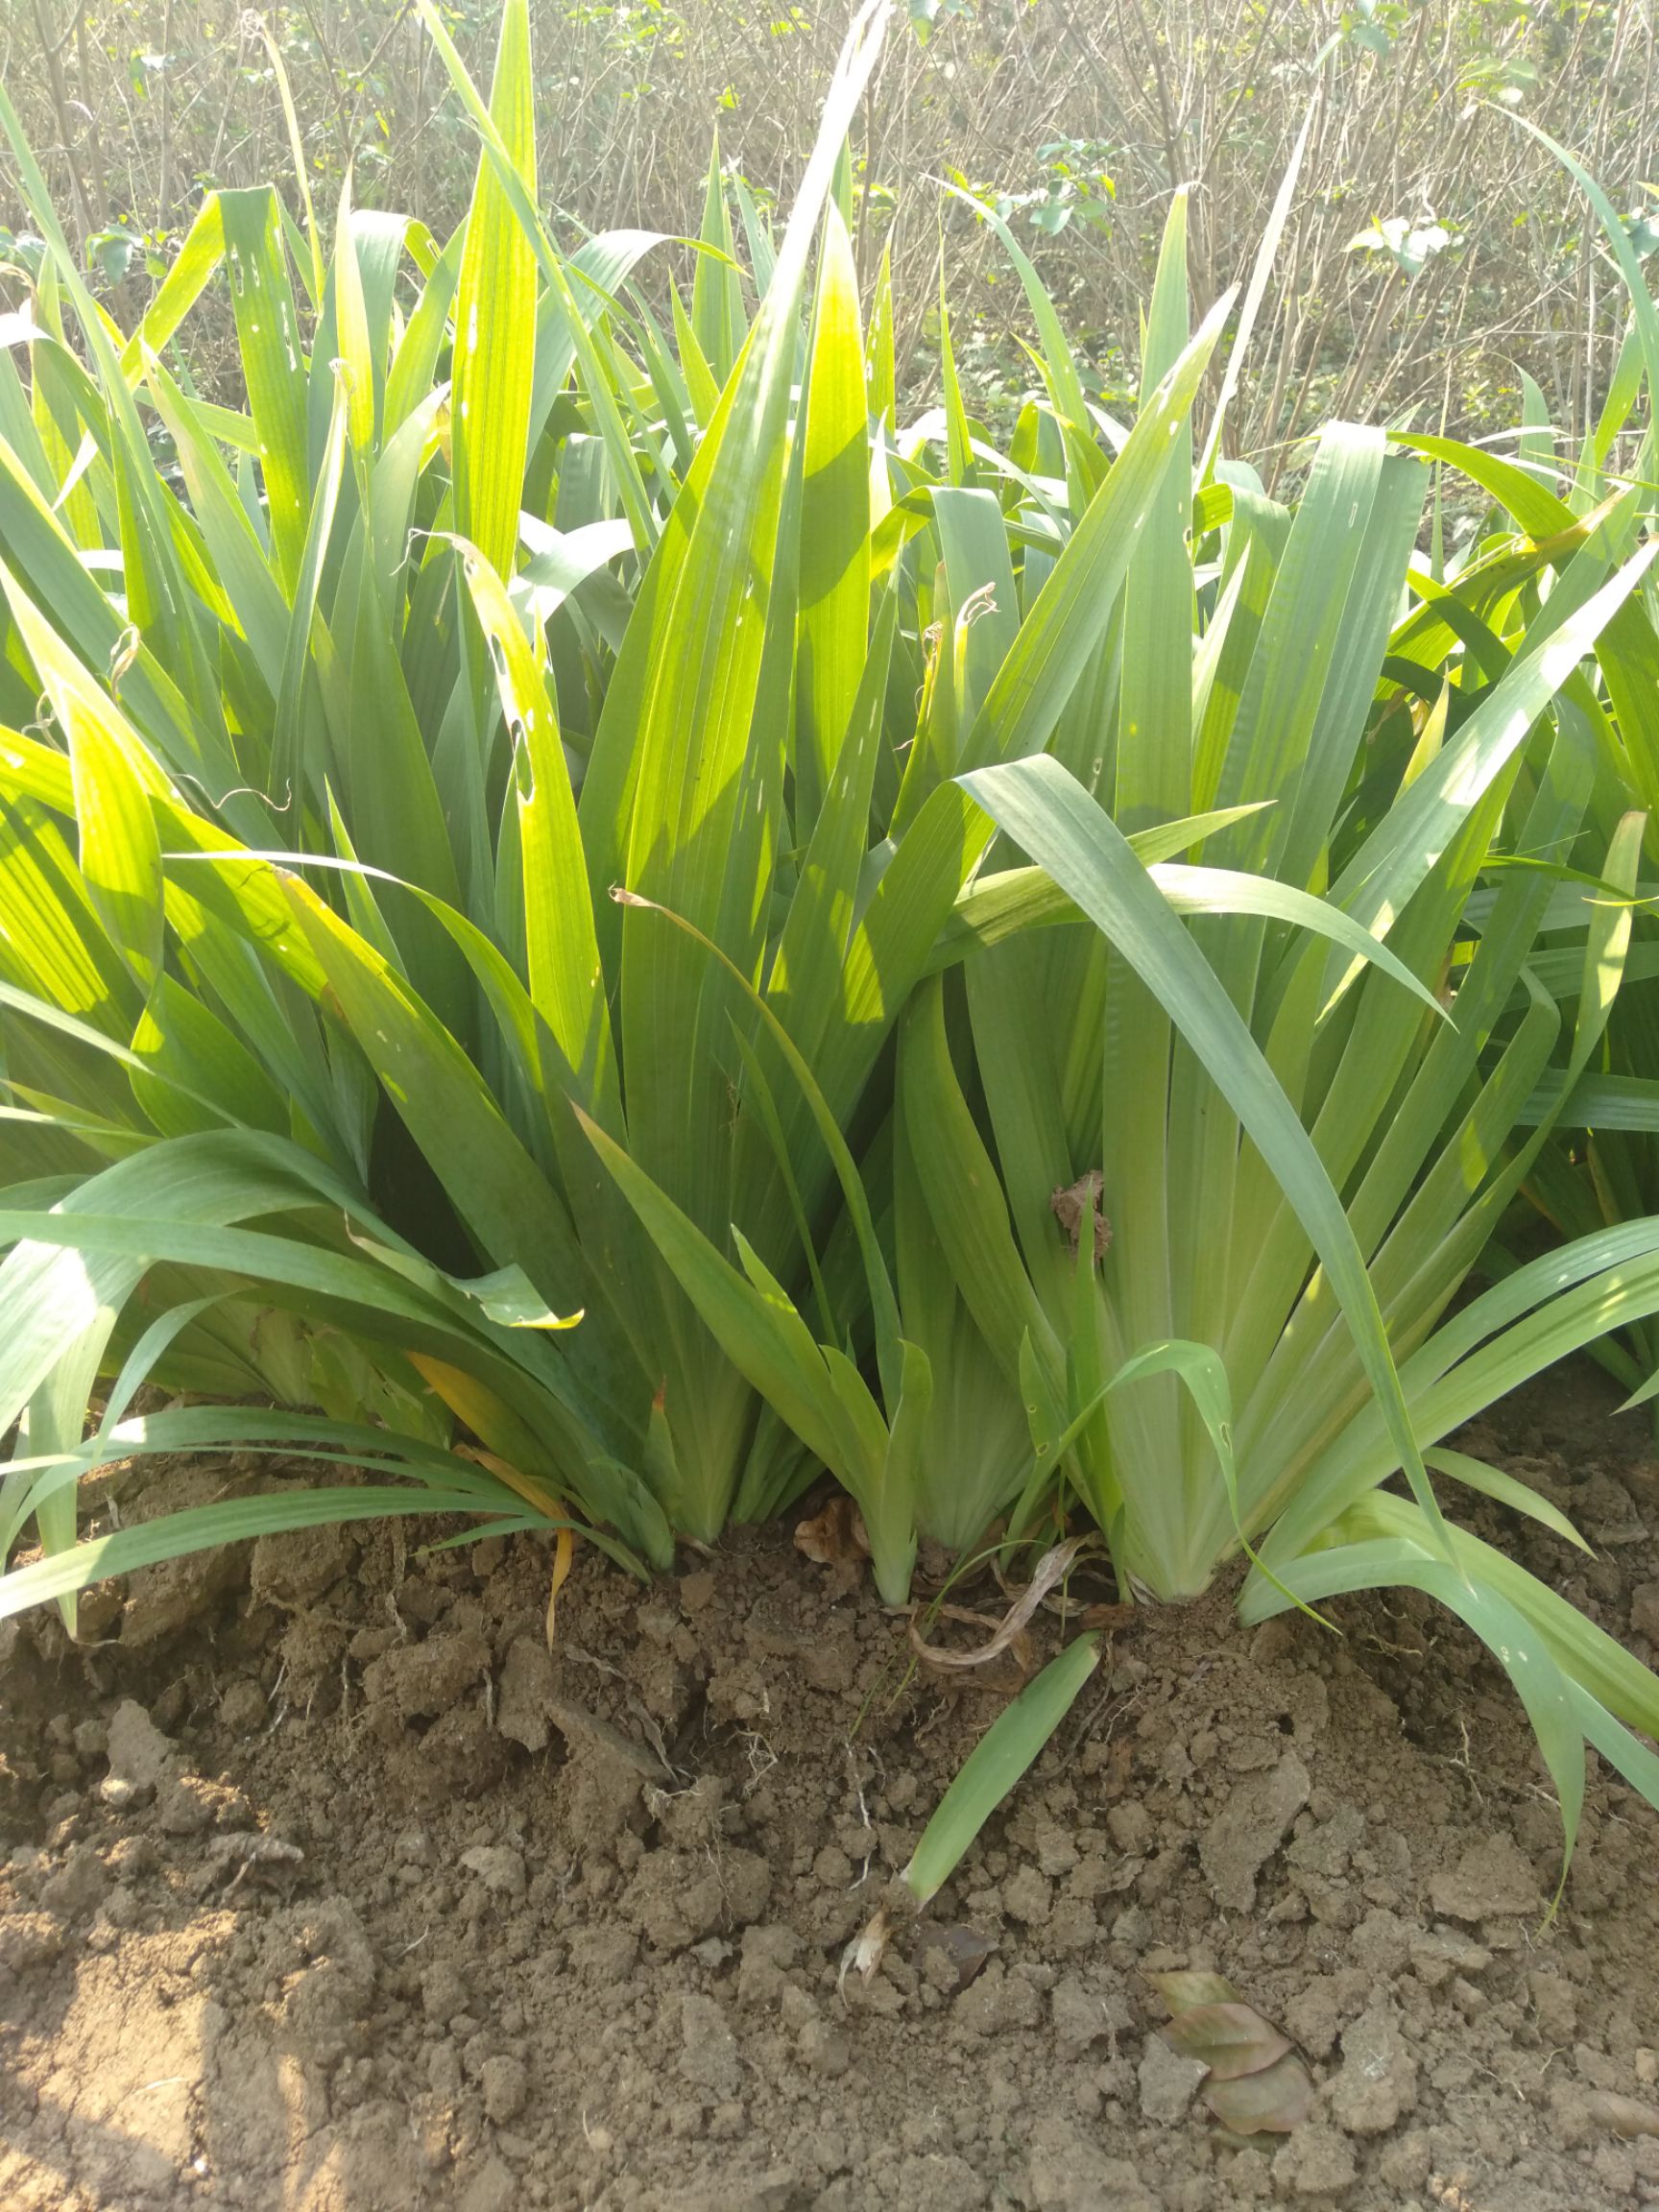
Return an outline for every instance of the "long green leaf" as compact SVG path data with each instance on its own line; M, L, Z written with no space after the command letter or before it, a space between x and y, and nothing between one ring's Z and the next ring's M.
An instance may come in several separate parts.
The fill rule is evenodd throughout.
M994 1812L1006 1799L1047 1743L1099 1664L1098 1636L1089 1633L1076 1639L1034 1679L998 1718L977 1743L931 1816L902 1878L920 1905L926 1903L950 1876Z

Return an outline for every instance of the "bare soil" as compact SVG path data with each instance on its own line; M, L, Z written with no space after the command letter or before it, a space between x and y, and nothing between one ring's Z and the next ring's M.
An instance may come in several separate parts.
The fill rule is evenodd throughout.
M1559 1822L1522 1713L1491 1662L1445 1617L1407 1597L1340 1607L1341 1641L1298 1618L1241 1632L1224 1588L1188 1610L1134 1616L1062 1733L925 1919L902 1926L874 1981L839 1980L840 1962L1007 1688L911 1669L905 1623L773 1531L745 1535L646 1592L584 1553L544 1640L549 1553L529 1539L433 1551L403 1530L373 1528L291 1537L156 1571L89 1599L80 1646L47 1614L0 1627L0 2203L7 2212L134 2212L222 2204L305 2211L561 2212L1204 2212L1289 2200L1362 2212L1603 2212L1659 2200L1659 1820L1598 1767L1564 1903L1551 1921ZM1589 1371L1525 1392L1472 1439L1564 1504L1597 1543L1594 1560L1510 1522L1504 1539L1647 1659L1659 1641L1659 1473L1648 1430ZM1288 2137L1225 2138L1155 2031L1166 2016L1145 1975L1178 1965L1218 1969L1295 2040L1320 2086L1312 2116ZM133 1481L129 1515L222 1486L225 1470L197 1464Z

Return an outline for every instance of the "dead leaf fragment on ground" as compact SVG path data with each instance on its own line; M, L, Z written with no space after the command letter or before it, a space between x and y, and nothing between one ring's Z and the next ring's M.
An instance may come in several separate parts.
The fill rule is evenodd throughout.
M861 1980L868 1981L877 1973L885 1956L893 1930L892 1917L884 1905L872 1917L859 1934L847 1944L841 1958L837 1979L837 1992L843 1992L849 1973L856 1972Z
M1213 2074L1204 2088L1205 2101L1215 2117L1235 2134L1289 2133L1307 2118L1313 2100L1313 2085L1305 2063L1293 2053L1289 2053L1262 2071L1223 2080Z
M860 1512L851 1497L837 1492L819 1514L801 1521L794 1529L794 1547L814 1564L834 1567L860 1562L870 1556L869 1539Z
M958 1670L984 1666L1016 1645L1046 1595L1065 1578L1088 1539L1076 1538L1051 1548L1039 1562L1031 1580L986 1643L969 1652L954 1652L927 1644L912 1618L910 1632L913 1646L924 1662L942 1669ZM963 1613L959 1608L934 1606L928 1612L953 1619L980 1620L983 1616Z
M1233 2003L1203 2004L1178 2013L1162 2032L1165 2041L1185 2056L1195 2058L1209 2066L1213 2080L1222 2081L1261 2072L1285 2056L1291 2048L1287 2038L1250 2006Z
M1288 2133L1307 2117L1315 2092L1309 2071L1285 2035L1249 2004L1225 1978L1209 1972L1184 1971L1150 1975L1149 1979L1170 2008L1172 2019L1158 2032L1168 2047L1208 2068L1203 2097L1215 2117L1235 2134Z

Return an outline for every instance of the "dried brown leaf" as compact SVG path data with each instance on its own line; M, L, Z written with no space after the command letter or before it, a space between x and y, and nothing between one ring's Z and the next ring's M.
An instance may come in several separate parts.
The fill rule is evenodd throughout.
M1183 1970L1148 1974L1148 1979L1175 2015L1198 2007L1238 2004L1242 2002L1239 1992L1229 1981L1214 1973Z
M1224 2002L1198 2005L1182 2010L1159 2032L1173 2050L1211 2068L1212 2080L1222 2082L1262 2071L1274 2064L1292 2049L1287 2038L1250 2005Z
M888 1909L883 1905L855 1937L846 1945L841 1958L837 1979L838 1993L842 1992L849 1974L855 1971L863 1981L869 1981L880 1967L893 1933L893 1924Z
M1236 2134L1288 2133L1305 2119L1313 2104L1314 2087L1307 2067L1291 2051L1264 2069L1226 2080L1212 2076L1204 2090L1205 2102L1221 2124Z
M1088 1539L1075 1538L1051 1548L1040 1560L1031 1580L989 1640L973 1651L961 1653L945 1650L926 1643L913 1616L910 1625L910 1639L920 1657L927 1664L949 1670L970 1669L987 1665L1014 1645L1049 1591L1064 1579Z
M1100 1602L1086 1606L1077 1617L1079 1626L1084 1630L1096 1630L1111 1634L1116 1634L1133 1625L1141 1616L1142 1609L1133 1603Z
M869 1539L860 1512L851 1497L837 1492L819 1514L800 1522L794 1531L794 1547L813 1563L833 1567L862 1561L870 1556Z

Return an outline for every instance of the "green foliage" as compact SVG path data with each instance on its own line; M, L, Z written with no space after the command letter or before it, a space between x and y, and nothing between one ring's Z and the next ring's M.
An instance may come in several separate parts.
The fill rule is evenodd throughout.
M912 421L897 387L892 265L862 301L844 144L873 78L886 10L859 15L783 228L711 158L689 284L653 267L669 241L626 228L562 250L540 212L528 5L509 0L487 98L429 0L425 27L479 147L468 216L447 243L341 190L331 253L263 186L210 196L152 303L123 331L95 298L8 101L0 108L43 248L24 364L0 352L0 1005L4 1010L0 1416L18 1434L0 1490L1 1610L215 1538L365 1511L460 1510L487 1528L586 1527L637 1572L786 1503L823 1464L859 1504L881 1595L902 1603L922 1536L966 1551L998 1523L1016 1550L1058 1516L1096 1522L1126 1597L1187 1599L1242 1553L1246 1618L1389 1581L1427 1589L1487 1640L1527 1704L1573 1836L1586 1740L1652 1795L1659 1685L1610 1640L1446 1512L1460 1488L1561 1526L1517 1479L1444 1447L1457 1425L1562 1354L1659 1315L1659 1232L1603 1131L1652 1126L1643 843L1659 782L1647 493L1608 462L1659 362L1659 329L1621 218L1593 200L1638 311L1625 368L1574 470L1558 479L1537 404L1516 463L1447 440L1330 424L1289 506L1199 418L1234 301L1193 322L1187 196L1170 201L1128 422L1110 416L1009 216L980 205L1032 314L1042 383L999 446L974 413L940 298L941 406ZM85 1479L110 1457L224 1445L367 1467L368 1487L306 1484L80 1541ZM919 1853L924 1888L1058 1720L1094 1661L1079 1645L1014 1708ZM1584 1236L1457 1300L1523 1191ZM1416 551L1434 471L1461 470L1501 509L1452 560ZM184 340L225 287L237 340L236 404L200 396ZM1566 1130L1596 1133L1594 1219ZM1286 189L1243 319L1255 320Z
M918 1903L925 1905L947 1881L991 1814L1033 1763L1099 1664L1098 1637L1092 1633L1077 1637L1001 1713L980 1740L937 1808L902 1877Z

